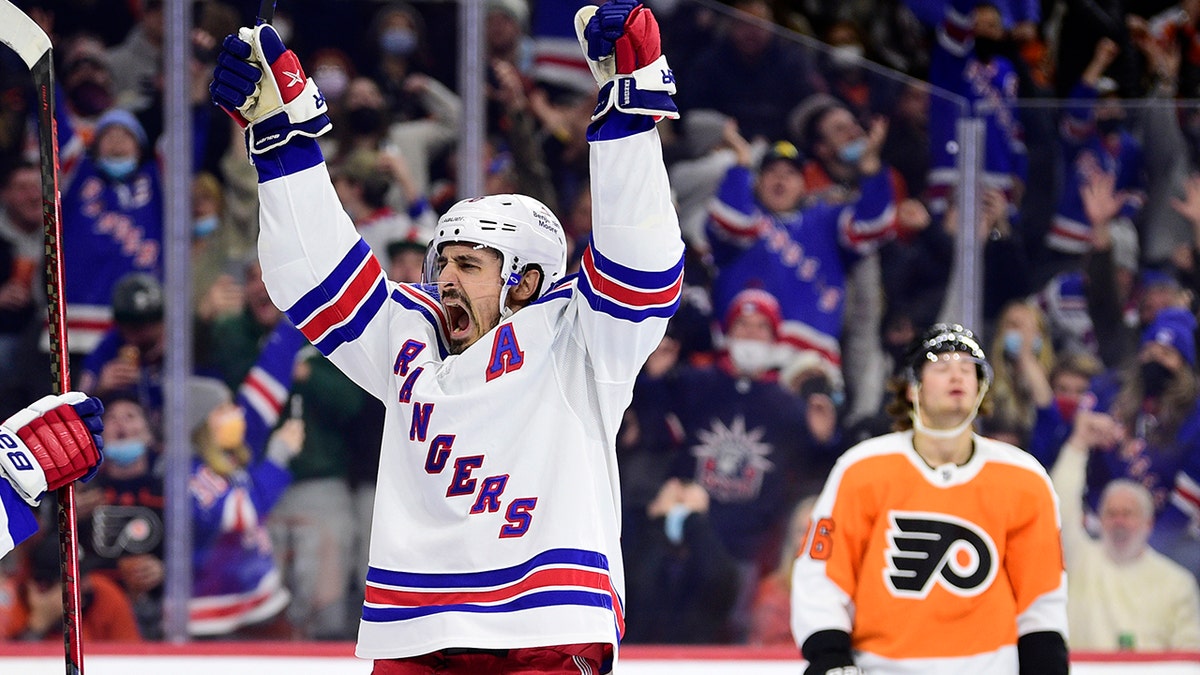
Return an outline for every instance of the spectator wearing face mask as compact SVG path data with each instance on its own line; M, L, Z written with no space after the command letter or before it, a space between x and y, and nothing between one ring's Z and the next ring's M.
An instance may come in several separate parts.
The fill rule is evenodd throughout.
M94 138L95 125L99 118L114 106L116 98L113 74L103 42L94 34L82 32L59 45L62 56L62 67L59 76L62 85L63 99L57 115L59 138L60 172L69 173Z
M1053 395L1048 375L1055 362L1055 355L1046 326L1045 317L1036 306L1024 301L1010 302L1001 312L990 353L1003 356L993 359L994 380L990 389L993 405L991 418L1004 424L1015 433L1016 446L1027 447L1030 432L1035 422L1035 411L1051 404Z
M188 631L193 636L285 637L293 634L283 610L292 599L274 555L265 519L292 480L287 463L300 452L305 438L305 425L299 418L280 420L293 375L292 368L304 340L297 329L283 322L265 340L253 369L238 386L236 399L227 385L213 378L193 377L188 382L192 399L189 423L194 454L188 487L193 517L193 586L188 608ZM346 579L327 578L329 588L345 588Z
M883 119L874 121L871 128L864 127L857 113L847 103L827 94L813 94L793 109L788 118L789 134L805 151L808 156L803 168L807 190L806 203L845 204L856 201L864 188L871 189L867 182L872 176L862 168L863 157L880 150L872 146L872 136L886 135L888 127ZM903 177L891 167L886 167L893 193L903 199L907 192Z
M1053 398L1050 404L1038 407L1027 450L1048 469L1052 466L1058 451L1071 433L1077 412L1082 409L1093 409L1095 397L1089 393L1091 382L1102 370L1102 363L1093 354L1078 351L1068 353L1058 358L1048 377Z
M113 323L111 300L116 281L132 271L162 277L163 198L160 172L142 127L130 112L114 108L97 121L95 135L86 155L76 168L62 197L62 259L66 280L64 291L67 307L68 344L73 353L89 354Z
M356 73L353 63L346 53L336 48L324 48L316 51L309 60L310 64L308 71L316 82L331 108L337 106L349 83Z
M795 491L833 437L816 438L807 422L804 401L781 386L777 375L785 351L780 348L781 309L775 297L760 289L746 289L735 297L722 321L723 347L714 365L703 367L677 365L657 378L643 372L634 399L666 401L666 416L681 436L668 473L682 480L696 483L707 491L711 500L708 517L721 543L737 561L740 572L739 594L728 631L735 642L746 639L748 615L763 554L774 550L776 537L790 505L800 496Z
M141 636L147 639L161 639L163 635L163 583L165 578L163 469L161 448L146 410L136 397L128 393L114 393L105 397L104 425L105 459L95 481L79 486L76 492L80 544L93 569L115 580L131 602Z
M1200 540L1193 535L1195 524L1200 522L1200 385L1196 372L1196 318L1183 307L1170 307L1160 310L1143 332L1137 356L1125 369L1109 372L1096 379L1090 392L1096 399L1094 410L1113 420L1119 431L1093 447L1103 451L1091 453L1088 463L1086 500L1091 510L1096 513L1102 488L1112 480L1129 477L1149 489L1154 501L1156 522L1150 537L1151 546L1192 570L1200 570Z
M408 79L415 74L429 74L433 65L426 36L427 28L424 17L413 5L403 1L394 1L381 6L374 16L367 38L370 42L363 47L368 53L368 62L374 64L374 70L366 74L378 83L390 106L400 118L422 118L426 113L419 98L413 98Z

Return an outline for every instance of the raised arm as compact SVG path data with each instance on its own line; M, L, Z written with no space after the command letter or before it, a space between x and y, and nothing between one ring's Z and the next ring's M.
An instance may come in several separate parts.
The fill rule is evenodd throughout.
M590 129L593 223L592 239L582 261L579 288L589 311L581 312L582 326L599 382L631 382L647 356L656 347L680 300L683 246L655 122L663 117L679 117L670 95L674 93L674 77L661 52L658 24L652 13L638 2L615 0L599 8L586 6L576 15L576 31L601 91Z
M247 146L259 178L260 218L259 254L264 282L273 301L315 346L366 390L381 398L386 390L387 372L371 365L385 361L387 321L378 321L390 291L381 268L338 201L316 139L331 128L324 97L270 25L264 24L225 38L211 88L213 99L245 129Z

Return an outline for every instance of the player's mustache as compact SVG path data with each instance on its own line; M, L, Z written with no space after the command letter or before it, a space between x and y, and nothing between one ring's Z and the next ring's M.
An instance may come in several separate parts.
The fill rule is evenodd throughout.
M462 304L463 309L469 313L473 313L473 305L468 297L459 291L457 287L452 285L448 285L448 282L434 282L439 288L439 296L443 304L448 300L455 300Z

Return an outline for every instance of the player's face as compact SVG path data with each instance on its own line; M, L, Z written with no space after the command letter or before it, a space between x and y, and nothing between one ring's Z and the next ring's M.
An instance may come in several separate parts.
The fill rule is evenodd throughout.
M979 392L977 364L973 358L961 352L953 352L938 355L938 359L924 365L920 374L921 386L919 390L921 412L934 428L950 427L958 424L974 410Z
M498 253L494 250L466 244L451 243L444 246L437 260L437 276L442 304L446 312L449 334L449 349L452 354L459 354L498 324L500 317L499 297L501 288L500 268L502 264Z

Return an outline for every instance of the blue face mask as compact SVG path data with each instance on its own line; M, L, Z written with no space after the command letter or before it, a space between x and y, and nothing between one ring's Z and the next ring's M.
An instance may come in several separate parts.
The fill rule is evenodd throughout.
M413 31L405 29L390 29L381 34L380 39L380 46L385 53L395 56L406 56L414 52L417 46L417 36Z
M1011 358L1016 358L1020 353L1023 342L1023 338L1021 332L1016 330L1010 330L1005 332L1003 339L1004 343L1004 351L1006 355ZM1040 336L1035 336L1032 343L1032 350L1035 355L1041 354L1042 342Z
M217 215L210 215L195 220L193 224L193 236L197 238L203 238L213 233L217 229L219 222Z
M861 159L865 153L867 148L867 140L864 138L860 138L846 145L839 149L838 156L841 161L848 164L857 164Z
M97 165L100 171L113 180L122 181L132 175L136 170L138 166L138 161L136 157L105 157L97 159Z
M146 454L147 448L145 441L138 439L126 439L119 441L106 442L103 448L104 460L122 467L131 465Z

